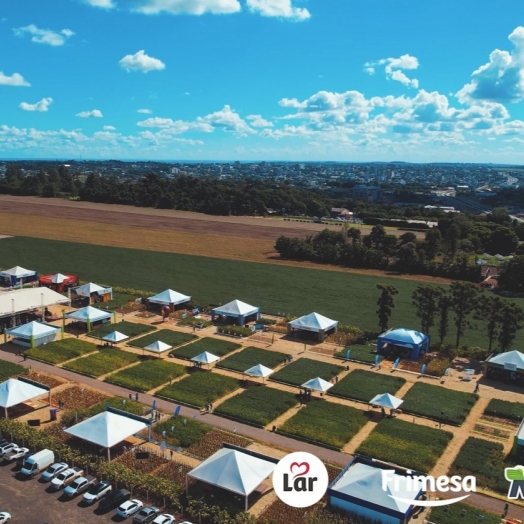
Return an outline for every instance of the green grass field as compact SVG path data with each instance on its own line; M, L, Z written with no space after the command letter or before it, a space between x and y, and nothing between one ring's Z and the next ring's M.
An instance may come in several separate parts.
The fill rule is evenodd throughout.
M453 435L449 432L415 424L397 419L386 418L381 420L365 441L359 447L356 452L365 456L394 463L407 468L411 468L422 473L428 473L435 465L447 446Z
M150 326L133 322L122 321L114 324L112 323L105 324L89 333L89 337L100 339L112 332L117 331L132 338L156 330L155 326Z
M12 363L2 360L0 362L0 383L10 378L15 377L26 374L28 370L24 367L17 364Z
M164 387L156 393L156 396L169 399L184 404L195 407L202 408L209 402L214 402L218 399L236 390L241 386L240 381L230 377L207 371L196 371L188 377L184 378L172 385Z
M159 440L163 440L169 445L183 448L187 448L199 442L213 429L212 426L207 425L192 419L188 419L178 416L157 424L152 427L152 438Z
M277 431L302 440L313 442L332 449L339 450L356 435L361 428L367 423L368 419L365 412L352 407L341 405L318 399L313 399L295 415L282 424Z
M350 350L350 360L354 360L360 362L371 363L375 363L376 354L371 352L377 348L370 345L353 345L345 348L345 349L335 353L335 356L345 359L347 355L347 351ZM379 355L379 363L385 358L381 355Z
M143 348L157 341L161 341L175 348L183 344L185 344L193 340L198 337L191 334L179 332L168 329L162 329L134 340L128 344L135 347Z
M243 350L219 362L216 366L222 368L229 369L234 371L243 372L259 363L271 369L273 369L286 360L286 355L279 352L266 350L254 347L248 347Z
M500 524L501 520L500 515L484 511L478 508L460 502L441 507L437 507L432 509L429 517L429 521L440 524L477 524L481 522L483 524Z
M387 393L394 395L403 385L407 381L400 377L386 375L358 369L353 371L337 383L328 392L329 395L337 396L345 398L354 399L365 402L369 402L374 397L378 394Z
M96 344L88 342L84 340L68 338L66 339L57 341L25 351L27 357L32 358L53 364L55 365L80 356L95 352L98 349Z
M46 273L74 271L85 280L105 282L112 286L135 287L156 293L165 288L185 289L198 304L224 303L237 298L260 307L264 313L289 313L297 316L315 311L346 324L372 330L378 330L376 314L377 283L393 284L398 290L390 326L421 329L412 304L411 294L419 283L409 280L341 272L246 262L194 256L82 244L25 237L3 238L0 256L0 267L11 267L18 264ZM487 344L481 330L468 329L461 343L483 347ZM520 330L514 346L524 343L524 330ZM446 342L454 342L454 330L450 329ZM514 299L523 307L524 299Z
M416 383L403 397L404 402L400 408L405 412L430 418L439 421L456 425L461 425L464 421L475 403L478 399L478 396L472 393L461 392L438 386L422 383Z
M133 390L145 392L155 388L169 381L186 373L185 367L159 359L155 359L145 361L137 365L111 375L104 380Z
M63 366L65 368L86 375L96 377L115 371L121 368L138 361L140 359L136 354L112 348L108 348L86 357L75 360Z
M291 393L263 386L250 388L238 395L234 396L218 406L214 413L222 416L250 424L260 427L264 427L281 415L298 404L297 396Z
M327 363L306 358L301 358L285 366L285 367L274 374L270 376L270 380L284 383L299 386L311 379L318 377L328 381L345 369L341 366Z
M228 341L221 340L209 337L204 337L192 343L170 352L175 357L183 359L190 359L206 351L216 356L221 357L241 347L241 345Z

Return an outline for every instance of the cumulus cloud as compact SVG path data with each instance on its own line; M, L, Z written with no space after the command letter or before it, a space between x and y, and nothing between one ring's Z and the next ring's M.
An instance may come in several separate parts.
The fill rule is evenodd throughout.
M160 60L149 56L145 54L144 50L141 50L133 55L127 55L119 61L120 66L127 71L141 71L145 73L152 71L165 69L165 64Z
M254 131L229 105L225 105L223 109L205 116L206 117L198 117L195 122L206 124L223 129L224 131L237 133L243 135L250 133L254 133Z
M30 111L47 112L49 106L53 100L53 99L49 97L47 98L42 98L39 102L32 104L26 103L28 102L23 102L19 104L19 108L26 111Z
M143 114L150 114L153 112L149 109L144 108L142 109L138 109L137 112Z
M245 118L247 119L252 127L258 127L262 128L269 127L273 127L273 123L265 119L260 115L250 115Z
M102 112L97 109L93 109L95 110L87 111L83 111L75 115L78 117L85 118L93 117L98 118L99 118L103 117Z
M105 125L104 127L103 125L103 130L106 131L114 131L117 129L113 126L109 125Z
M515 48L510 52L496 49L489 55L489 62L481 66L472 73L472 81L455 94L462 103L470 100L484 100L502 102L517 102L524 99L524 27L519 26L508 37Z
M202 122L188 122L180 120L173 120L170 118L152 117L137 123L137 125L141 127L163 129L166 133L173 134L180 134L192 130L206 132L213 132L214 128L210 124Z
M311 16L309 12L306 8L293 7L292 0L247 0L247 6L251 11L267 17L276 17L287 18L299 21L308 20Z
M238 0L134 0L135 10L145 14L159 14L164 12L172 14L186 14L201 15L206 13L217 14L229 14L238 12L242 9Z
M415 70L420 66L417 58L408 54L406 54L396 58L388 58L382 59L376 62L368 62L364 64L365 70L368 74L374 74L376 66L384 66L384 70L387 78L397 81L408 87L418 88L419 84L418 79L410 79L402 70Z
M111 0L83 0L83 2L92 6L107 9L111 9L116 7L115 3Z
M31 35L31 41L36 43L47 44L53 46L60 46L65 44L66 40L75 34L74 32L69 29L63 29L60 31L55 31L47 29L41 29L31 23L30 25L23 27L13 29L16 36L22 37L27 34Z
M23 86L27 87L31 85L23 78L23 76L18 73L14 73L10 76L5 75L4 73L0 71L0 85L17 86Z

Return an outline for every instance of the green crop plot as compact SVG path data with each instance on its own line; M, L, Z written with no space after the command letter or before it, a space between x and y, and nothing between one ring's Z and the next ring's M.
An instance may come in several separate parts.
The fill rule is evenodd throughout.
M64 368L86 375L96 377L107 374L138 361L140 359L136 354L112 348L107 348L84 358L80 358L64 365Z
M131 338L156 330L155 326L150 326L132 322L123 321L115 324L106 324L99 327L89 333L90 337L101 339L111 332L117 331Z
M273 369L284 362L287 358L285 354L279 352L266 350L254 347L248 347L243 350L230 356L223 360L217 363L217 367L228 369L235 371L242 372L256 365L260 364L271 369Z
M133 340L128 344L135 347L143 348L157 341L163 342L175 348L179 346L187 343L197 338L195 335L190 334L167 329L162 329Z
M345 369L341 366L327 363L306 358L301 358L287 365L276 373L270 376L270 380L284 383L299 386L311 379L318 377L328 381Z
M55 365L80 356L95 352L99 349L96 344L79 339L69 338L57 341L25 351L26 355L31 358L53 364Z
M209 337L204 337L192 343L170 352L170 354L178 358L185 359L190 359L203 352L208 352L216 356L221 357L241 347L241 345L228 341L221 340Z

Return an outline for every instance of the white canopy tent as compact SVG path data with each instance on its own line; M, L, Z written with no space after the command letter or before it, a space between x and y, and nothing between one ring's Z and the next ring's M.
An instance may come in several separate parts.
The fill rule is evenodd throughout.
M174 306L191 301L191 297L182 294L176 291L168 289L160 293L149 298L147 302L163 305Z
M188 477L190 477L237 494L243 496L245 500L245 510L248 510L248 497L274 470L276 465L274 462L233 449L222 448L195 468L186 474L186 493L188 489Z
M514 350L507 352L498 354L488 359L487 363L491 364L495 364L501 366L506 369L520 370L524 370L524 354L516 350Z
M301 385L301 388L322 392L322 393L333 387L333 384L319 377L315 377L317 378L312 379Z
M29 281L33 281L37 279L37 272L33 270L29 270L24 268L20 266L16 266L9 269L0 272L0 279L11 286L17 285L20 281L21 286L23 284L24 280Z
M132 435L141 431L150 425L148 419L143 418L123 411L108 407L107 410L65 430L65 432L71 435L93 443L100 446L107 448L107 455L109 461L110 459L110 448L123 441Z
M206 364L210 365L210 364L219 360L219 357L210 353L206 351L190 359L191 361L201 365Z
M370 405L380 406L381 407L391 409L396 409L405 401L392 395L388 393L379 394L369 401Z
M12 336L13 338L12 342L16 344L31 348L46 344L55 340L56 335L60 330L60 328L34 321L14 328L6 329L6 334Z
M17 405L26 401L46 394L50 396L50 387L20 377L16 379L11 378L0 384L0 406L4 408L6 418L8 419L7 408Z
M51 280L52 283L60 284L64 282L68 277L67 276L60 273L57 273L52 276L50 280Z
M211 310L211 317L213 321L216 315L222 315L228 317L237 318L239 326L243 326L247 318L253 316L258 320L260 316L260 308L252 306L239 300L234 300L224 305L217 307Z
M0 317L9 315L22 313L33 309L42 308L53 305L62 304L69 304L69 299L58 293L46 287L40 287L36 288L29 288L0 293Z
M96 303L100 302L104 302L112 299L112 288L105 288L96 284L90 282L84 285L71 289L72 293L78 296L85 297L89 298L89 302L92 303L92 298Z
M147 346L143 349L150 351L158 353L161 353L168 350L172 348L173 347L169 345L159 340L158 340Z
M326 335L333 330L336 330L339 322L323 316L315 312L298 318L288 323L288 335L294 330L318 333L319 341L323 342Z
M111 313L89 306L82 308L65 314L65 317L79 322L85 323L87 326L87 330L90 331L92 323L105 320L110 320L112 315Z
M101 339L112 344L120 342L129 338L130 337L118 331L114 331L109 333L105 336Z
M243 374L254 377L257 377L265 379L265 378L275 372L274 371L274 370L262 365L263 364L259 364L255 366L254 366L243 372Z

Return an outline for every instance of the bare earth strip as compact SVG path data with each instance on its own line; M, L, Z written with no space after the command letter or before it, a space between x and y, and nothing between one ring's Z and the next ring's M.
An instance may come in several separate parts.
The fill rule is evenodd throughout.
M298 231L302 236L312 232L289 227L284 230L279 226L294 223L245 217L215 217L194 213L79 202L31 197L12 197L0 196L0 235L15 235L111 246L256 262L378 276L385 276L385 271L352 269L306 262L281 261L274 249L275 240L281 234L295 235ZM419 275L387 275L409 280L449 283L448 279ZM256 227L231 220L277 225ZM165 213L180 214L177 218L165 217ZM114 207L120 211L105 211ZM325 227L316 223L309 226ZM298 222L298 226L307 225Z

